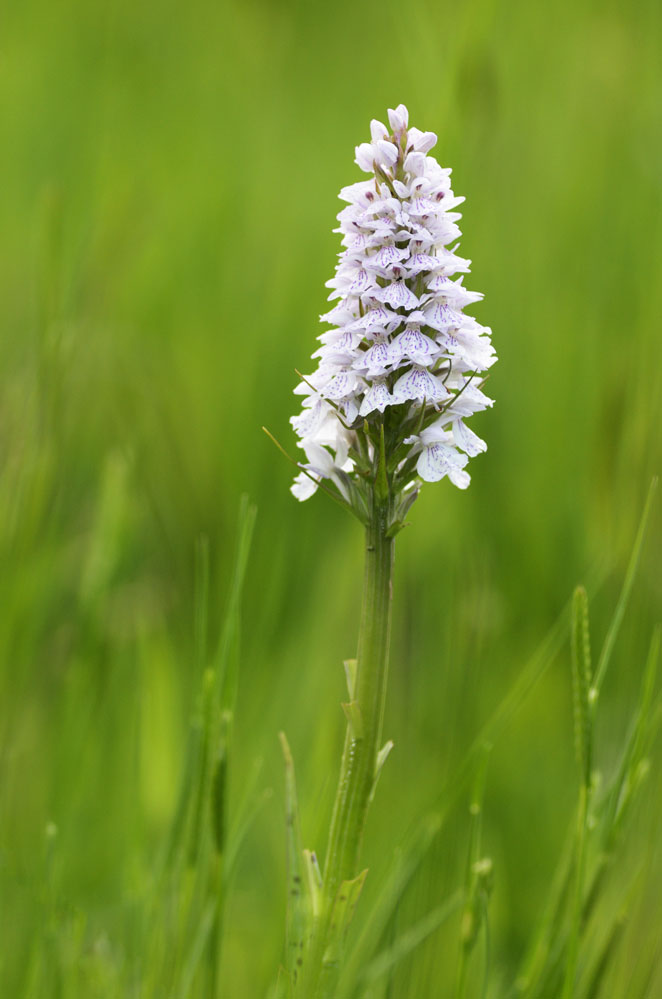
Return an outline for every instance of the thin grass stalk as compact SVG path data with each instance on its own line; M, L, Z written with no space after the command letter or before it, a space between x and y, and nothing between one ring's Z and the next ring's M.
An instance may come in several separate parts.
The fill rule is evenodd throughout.
M574 893L563 993L563 999L573 999L575 988L580 939L582 934L584 901L584 888L587 852L589 807L591 798L591 780L593 729L590 705L591 670L590 642L587 591L581 586L576 588L573 599L572 638L572 655L576 753L580 774L579 802L578 806Z
M572 999L575 993L575 985L582 925L583 897L586 866L586 860L588 832L588 819L589 789L583 783L580 788L577 818L577 838L574 893L571 931L569 936L564 985L562 997L566 999Z
M487 743L482 749L482 758L477 770L469 809L470 817L469 844L465 869L464 906L460 929L460 938L455 993L456 999L465 999L468 982L469 958L477 940L481 921L480 902L482 894L481 878L478 870L481 845L482 817L482 809L488 761L491 748Z
M648 491L646 500L618 602L606 637L601 652L596 669L591 692L591 703L594 711L611 658L612 654L633 586L636 575L652 504L658 484L658 479L656 475L652 480Z

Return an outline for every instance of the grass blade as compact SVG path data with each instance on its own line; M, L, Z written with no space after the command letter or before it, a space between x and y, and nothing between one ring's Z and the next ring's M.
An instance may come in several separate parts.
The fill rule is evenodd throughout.
M611 657L636 575L649 516L658 482L658 477L654 477L650 485L622 588L610 626L601 651L596 670L591 699L594 704L598 698Z
M576 754L582 782L587 789L590 785L592 758L592 725L589 701L589 694L591 683L591 664L587 591L581 585L575 589L573 600L572 637L572 669Z
M367 965L362 977L365 982L372 984L393 970L394 967L414 950L442 925L445 921L459 910L464 900L464 893L459 888L450 898L432 911L412 927L400 935L390 947L383 951Z
M287 841L287 901L286 924L286 968L288 979L295 986L299 969L303 961L307 935L308 909L304 888L303 855L300 830L294 763L286 736L282 731L279 735L285 766L285 790Z

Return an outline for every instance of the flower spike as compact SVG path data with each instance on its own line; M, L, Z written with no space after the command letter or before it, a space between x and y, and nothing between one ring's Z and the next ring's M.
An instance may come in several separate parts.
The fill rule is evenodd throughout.
M488 329L463 310L483 298L462 283L471 263L456 253L461 214L454 210L463 200L452 192L449 169L442 168L430 153L437 140L436 134L409 127L408 109L402 104L388 111L388 126L374 119L370 126L371 141L357 145L355 162L370 177L342 189L339 197L347 203L337 216L343 246L334 276L327 284L334 307L320 319L332 327L318 337L322 345L313 354L318 368L304 377L295 391L304 396L301 413L291 420L307 460L292 490L297 499L307 499L323 479L354 507L346 483L355 483L354 498L375 485L392 458L398 458L390 482L400 492L417 492L421 480L433 482L445 477L462 490L471 481L465 467L470 459L486 449L485 443L465 425L467 418L493 403L480 389L486 372L496 360ZM355 463L352 454L365 456L375 472L371 480Z

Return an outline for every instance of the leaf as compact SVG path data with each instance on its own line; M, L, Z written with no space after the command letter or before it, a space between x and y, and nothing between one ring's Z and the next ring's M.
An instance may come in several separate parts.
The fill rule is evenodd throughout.
M387 499L389 494L389 486L387 474L385 446L384 427L383 422L380 426L379 457L375 487L375 495L378 501L383 501Z
M653 634L643 678L638 709L633 720L617 773L605 797L604 848L609 851L614 847L624 820L635 789L641 781L642 768L656 724L655 717L651 718L660 652L660 644L662 629L658 625Z
M622 621L636 575L647 524L653 499L659 480L655 476L651 482L640 522L620 595L601 653L596 670L594 685L594 692L591 699L594 703L600 692Z
M323 885L322 876L316 853L304 848L303 853L304 865L306 876L306 881L308 888L308 897L313 921L319 918L322 908L322 889Z
M370 794L370 804L373 801L378 781L385 762L389 755L394 745L393 740L388 740L382 748L377 754L375 768L375 772L372 786Z
M177 994L180 999L188 999L191 993L193 982L204 952L205 947L210 937L220 899L211 898L207 903L201 913L196 925L196 930L186 958L181 976Z
M529 994L531 989L535 987L547 964L551 950L560 933L571 883L573 858L575 839L575 823L573 817L562 853L557 864L542 915L529 945L515 982L513 994L517 996Z
M302 860L304 856L301 846L301 841L294 764L290 749L285 735L282 731L279 735L285 764L285 782L288 874L287 879L286 952L286 962L287 970L292 982L296 984L297 972L307 942L308 922L308 905L305 892L303 865Z
M219 742L212 782L212 827L214 844L217 854L223 854L226 844L226 835L228 775L228 750L231 739L232 717L227 711L222 714Z
M470 826L463 896L464 900L464 909L461 922L457 974L457 996L464 997L466 988L469 958L478 938L481 927L484 926L487 935L487 902L492 880L492 862L487 858L480 860L482 823L482 809L491 744L484 745L480 762L476 772L469 810L470 816Z
M354 699L355 686L356 682L357 664L357 658L344 660L344 666L348 690L350 699Z
M576 754L582 782L585 788L590 787L592 759L592 721L589 700L591 681L590 643L587 594L583 586L578 586L574 593L572 609L572 639L571 646Z
M269 995L269 999L292 999L293 995L293 989L291 977L284 967L280 965L276 983L272 988Z
M224 617L223 627L214 659L214 666L217 676L217 697L221 707L235 713L239 668L239 640L241 599L256 517L256 507L248 502L247 496L243 496L241 502L238 527L238 538L229 597Z
M341 974L337 996L350 997L362 975L363 969L370 959L383 936L384 931L393 913L431 844L435 839L442 825L442 817L437 814L415 824L407 838L403 847L396 852L378 896L364 921L362 930L345 961Z
M329 929L327 939L327 948L324 955L323 965L337 966L340 962L346 933L352 920L368 872L365 868L355 879L343 881L340 885L332 905L329 920Z
M402 960L434 932L452 915L459 910L463 901L463 892L458 889L448 900L436 908L412 927L399 936L393 944L382 952L368 964L363 973L362 978L367 982L373 983L389 972Z

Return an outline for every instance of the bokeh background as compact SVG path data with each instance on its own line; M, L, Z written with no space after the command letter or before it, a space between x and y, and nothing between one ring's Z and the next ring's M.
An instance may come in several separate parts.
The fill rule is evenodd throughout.
M263 996L281 955L285 886L284 808L278 730L286 729L297 762L305 843L322 851L342 738L343 660L355 651L362 568L361 529L322 495L301 506L288 493L292 470L260 430L263 423L292 450L295 368L306 371L339 244L333 232L339 187L360 178L352 148L367 137L369 120L403 101L415 125L439 133L438 159L453 168L455 192L465 195L462 253L475 261L469 286L486 293L474 314L491 327L500 360L489 380L496 407L474 421L490 450L472 463L472 486L462 494L447 483L425 488L398 543L393 653L386 732L396 743L380 785L364 851L376 886L405 830L426 810L476 734L561 614L576 582L588 581L596 645L610 620L650 480L662 468L660 9L656 1L562 0L550 6L518 1L314 3L294 0L30 1L3 8L0 41L0 365L0 500L1 870L4 905L1 995L31 995L28 968L35 947L45 949L77 996L119 995L143 888L173 811L187 726L199 681L192 653L195 539L208 537L212 564L210 644L216 641L234 547L240 496L246 492L259 510L243 610L242 666L230 795L271 791L245 840L228 904L225 974L232 997ZM491 906L493 981L509 981L539 909L576 799L569 652L565 646L495 744L486 787L484 850L496 864ZM659 499L653 510L637 581L606 686L598 738L601 767L611 767L632 710L653 625L662 615L662 519ZM612 974L612 996L627 995L628 974L648 957L660 928L662 802L658 753L618 871L642 870L642 881ZM468 825L464 800L405 899L401 925L421 915L461 881ZM458 929L448 924L402 967L394 996L447 995Z

